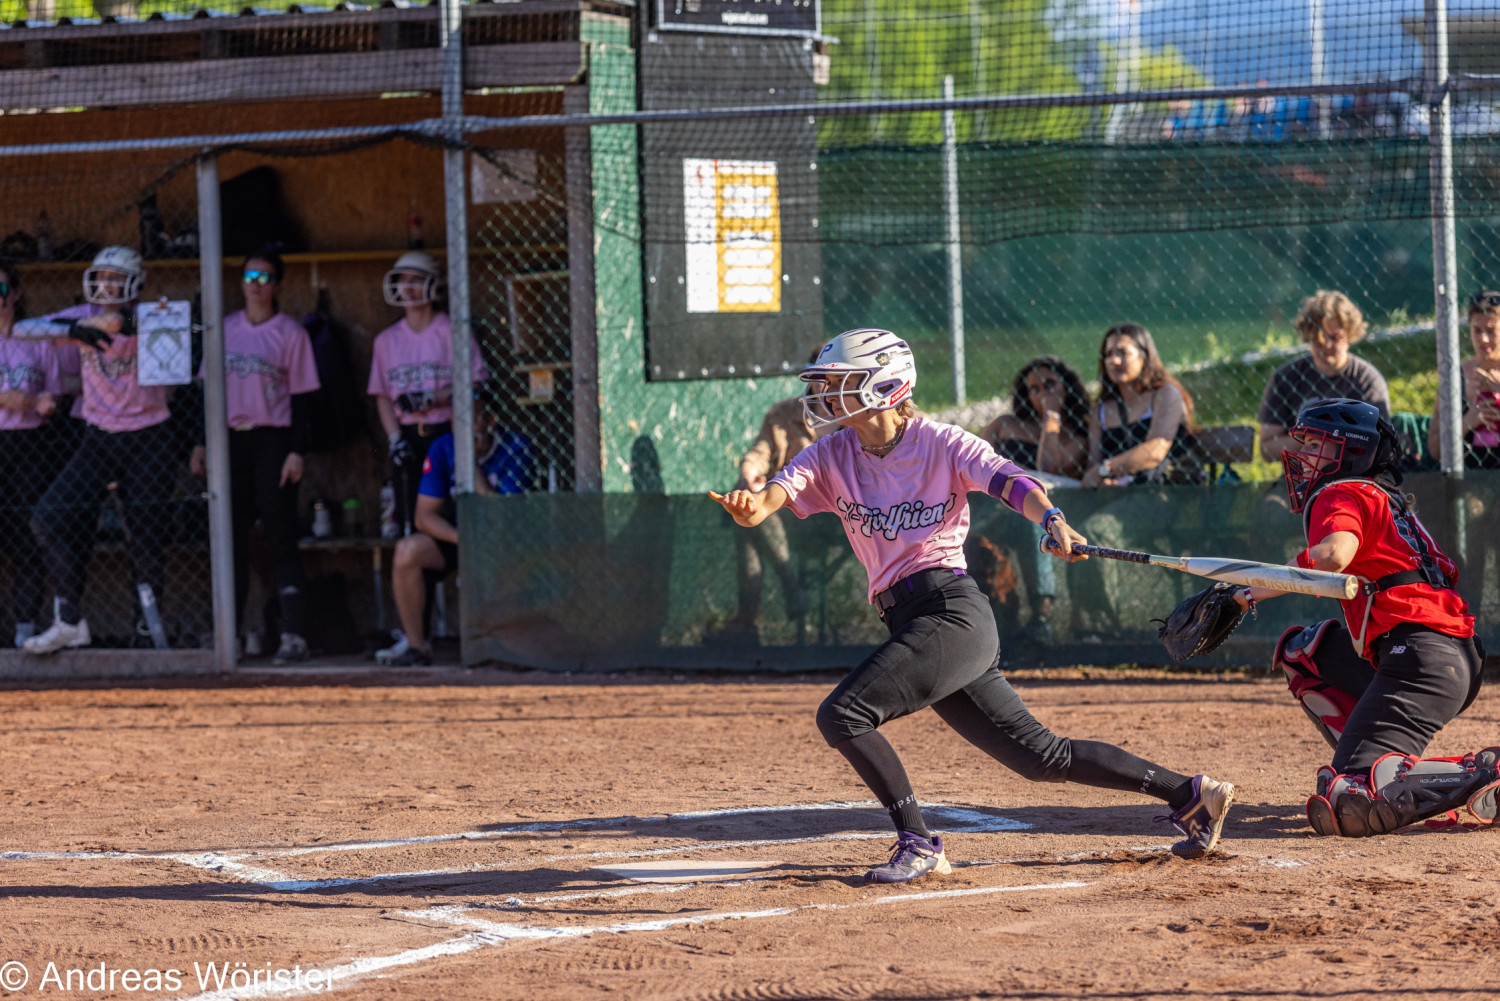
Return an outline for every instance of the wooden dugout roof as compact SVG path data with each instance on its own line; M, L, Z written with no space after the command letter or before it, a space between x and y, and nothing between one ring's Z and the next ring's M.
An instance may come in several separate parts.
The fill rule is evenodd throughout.
M232 15L206 11L178 19L8 27L0 31L0 111L292 100L440 91L439 10L434 6L402 9L254 12ZM466 4L463 11L464 89L567 85L584 79L588 54L579 34L583 17L631 15L631 5L597 0L520 0L516 2Z

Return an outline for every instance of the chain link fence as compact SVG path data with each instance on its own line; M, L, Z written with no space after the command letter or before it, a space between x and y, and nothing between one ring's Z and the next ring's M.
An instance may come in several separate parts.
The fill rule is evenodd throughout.
M1348 348L1378 371L1416 472L1439 467L1432 429L1440 384L1428 102L1434 99L1420 4L977 2L915 6L890 0L824 2L819 29L783 37L667 31L653 13L601 2L465 7L466 125L440 124L436 11L269 8L235 19L169 2L117 10L65 1L6 11L0 49L12 85L3 107L18 146L105 138L139 143L128 150L12 154L0 191L7 223L0 252L26 317L80 306L83 272L100 248L123 244L145 259L141 302L201 300L198 156L217 157L224 210L225 314L242 309L241 263L267 240L285 261L276 304L316 345L324 437L309 453L293 506L305 583L338 623L314 647L349 652L380 645L401 617L391 594L405 499L381 405L367 390L378 336L404 315L383 297L383 279L406 251L428 252L445 275L452 205L444 202L443 149L462 151L470 323L478 358L473 429L481 492L501 493L510 556L493 559L490 535L463 546L488 580L527 553L543 577L524 595L470 579L465 610L492 600L539 608L574 574L619 573L590 559L548 558L576 546L604 553L643 532L641 547L616 550L636 582L576 609L580 629L651 598L618 633L619 656L639 662L755 659L760 647L817 649L834 662L873 635L853 566L829 526L789 520L752 539L651 497L730 486L769 406L798 392L793 374L813 345L840 329L875 324L899 331L917 350L920 408L978 431L1015 412L1018 374L1041 355L1076 371L1090 400L1075 412L1084 452L1058 474L1075 479L1100 458L1085 445L1107 377L1100 358L1106 330L1139 323L1192 399L1192 481L1243 482L1257 504L1274 493L1280 465L1257 446L1266 388L1279 366L1311 363L1295 318L1319 289L1343 292L1367 328ZM205 390L194 378L161 390L165 419L113 472L89 460L87 484L43 503L90 434L79 382L91 350L55 345L56 389L10 360L6 482L1 628L44 629L63 576L101 646L208 646L213 633L206 484L189 459L204 435ZM1500 35L1500 16L1467 7L1452 14L1456 270L1461 321L1468 294L1499 285L1500 131L1485 40ZM1124 627L1064 611L1065 595L1008 540L970 554L1014 630L1048 619L1072 658ZM240 636L282 632L285 574L262 523L238 553ZM88 102L69 95L70 72L160 65ZM423 455L449 422L398 419ZM1470 467L1493 461L1485 427L1462 434ZM424 633L453 634L439 598L428 586ZM154 637L136 585L150 584L162 627ZM465 628L472 637L506 631L481 611ZM274 129L343 130L354 134L263 138ZM1490 604L1497 568L1471 556ZM1482 406L1472 364L1465 368L1464 406ZM1260 518L1238 502L1200 517ZM195 332L188 367L197 376L204 346ZM553 498L599 490L631 499ZM1170 492L1172 510L1207 501Z

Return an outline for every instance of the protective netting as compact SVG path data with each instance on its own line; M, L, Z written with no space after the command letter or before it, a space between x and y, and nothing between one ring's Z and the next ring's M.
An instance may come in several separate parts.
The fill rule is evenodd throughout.
M477 658L553 668L699 667L793 671L853 665L888 634L865 596L868 583L835 517L821 514L802 521L785 511L750 534L698 497L608 496L473 498L463 505L463 529L508 557L507 572L465 586L463 628ZM1170 664L1153 622L1209 582L1171 570L1096 559L1070 565L1038 553L1036 528L989 497L974 496L966 561L996 614L1003 663L1014 666L1135 663ZM1143 487L1122 491L1057 490L1052 496L1079 529L1103 545L1170 555L1235 556L1282 563L1304 546L1298 517L1289 513L1281 485L1243 483L1216 487ZM1435 473L1408 478L1422 521L1460 566L1460 590L1476 616L1478 633L1491 650L1499 642L1500 566L1493 543L1500 504L1494 477L1466 481L1460 492ZM1216 653L1188 662L1195 666L1270 665L1273 645L1285 628L1342 614L1334 601L1289 595L1264 602ZM746 547L758 553L749 580L732 572ZM758 607L754 623L737 621L752 582Z
M446 277L443 149L463 150L469 321L475 336L478 478L501 492L683 493L732 486L768 407L798 391L791 374L829 333L874 323L900 332L917 350L919 406L996 437L1022 368L1038 355L1056 356L1098 394L1104 332L1124 322L1140 323L1196 405L1178 480L1270 480L1280 473L1262 425L1280 426L1304 389L1265 399L1278 368L1313 365L1297 319L1308 296L1335 289L1360 313L1334 337L1379 375L1365 386L1398 420L1412 470L1437 468L1431 104L1441 97L1421 1L1163 2L837 0L768 12L738 1L635 6L565 0L463 6L464 123L443 120L439 8L288 5L214 11L188 4L57 1L0 7L0 99L8 167L0 180L1 248L33 317L79 304L83 269L101 247L124 244L145 258L144 302L200 298L198 158L218 158L228 314L245 305L238 284L245 256L269 242L286 262L277 305L317 343L325 435L307 460L294 511L305 574L339 624L314 645L329 650L381 645L400 617L389 592L405 498L381 404L366 391L378 336L404 315L382 297L383 276L409 250L428 252ZM56 531L88 566L84 606L98 646L147 643L135 583L151 577L171 646L204 644L211 630L204 486L188 459L203 437L203 387L192 379L167 391L168 428L134 468L152 470L147 487L93 487ZM714 567L745 596L677 608L659 643L682 651L751 622L766 644L842 646L869 640L865 612L841 598L819 604L820 627L795 634L769 595L806 586L786 568L802 527L705 547L680 536L694 521L651 519L647 500L598 514L604 539L626 524L650 534L616 571L633 581L670 552L674 582ZM1469 295L1500 284L1500 116L1495 109L1500 14L1477 3L1448 8L1459 315L1467 325ZM53 582L6 567L49 567L34 524L37 506L87 433L67 402L39 428L5 432L8 535L0 573L23 579L9 619L46 625ZM280 630L282 577L260 526L239 561L257 567L240 611L242 633ZM572 516L537 499L512 506L520 533L567 549ZM508 573L513 555L463 541L475 590ZM1466 414L1463 437L1470 467L1500 464L1491 429ZM1127 647L1067 642L1055 659L1124 660ZM1206 496L1169 494L1180 519L1220 519ZM1484 414L1489 384L1468 365L1463 395L1468 414ZM135 143L109 152L19 147L103 141ZM409 433L418 464L447 421ZM859 570L832 548L822 570L841 579ZM1065 476L1110 456L1082 451ZM1096 403L1073 413L1082 440ZM440 610L424 632L453 632ZM1481 348L1464 328L1461 354Z

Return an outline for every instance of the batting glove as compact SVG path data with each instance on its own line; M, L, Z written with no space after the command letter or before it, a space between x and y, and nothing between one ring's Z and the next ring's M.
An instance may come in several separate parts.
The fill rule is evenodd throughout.
M401 467L413 457L410 443L398 432L390 434L388 441L390 458L394 466Z
M90 325L85 325L75 320L70 322L68 336L82 344L98 351L106 351L113 341L113 335Z

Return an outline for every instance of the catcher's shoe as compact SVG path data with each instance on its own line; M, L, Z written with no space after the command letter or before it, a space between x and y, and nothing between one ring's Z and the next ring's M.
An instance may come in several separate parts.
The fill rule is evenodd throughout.
M951 873L951 866L946 859L941 837L935 835L930 839L908 832L903 831L898 833L898 839L889 861L866 872L865 881L876 883L899 883L912 881L930 873L945 875Z
M1480 823L1495 824L1500 817L1500 774L1497 774L1497 758L1500 758L1500 748L1487 748L1475 754L1474 762L1479 768L1487 768L1494 779L1473 792L1467 803L1468 810Z
M82 618L77 624L68 624L57 618L46 631L24 640L22 648L27 654L50 654L66 649L90 646L91 636L87 620Z
M1180 857L1193 859L1205 857L1214 850L1220 838L1222 828L1234 796L1234 787L1231 783L1217 781L1201 774L1192 779L1193 798L1184 807L1160 819L1168 820L1186 837L1172 846L1172 853Z

